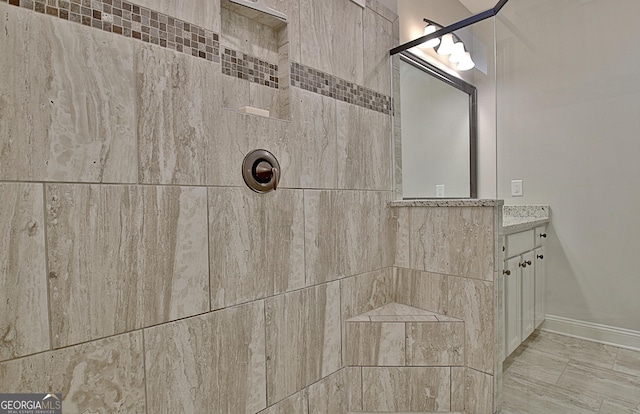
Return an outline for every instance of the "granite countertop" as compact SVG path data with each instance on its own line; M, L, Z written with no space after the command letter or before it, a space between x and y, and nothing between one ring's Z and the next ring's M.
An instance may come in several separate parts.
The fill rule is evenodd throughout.
M406 200L392 201L390 204L391 207L491 207L503 205L503 200L489 199L417 199L415 200Z
M534 228L541 225L547 224L550 220L550 207L547 205L529 205L525 206L503 206L503 227L502 225L503 234L509 234Z

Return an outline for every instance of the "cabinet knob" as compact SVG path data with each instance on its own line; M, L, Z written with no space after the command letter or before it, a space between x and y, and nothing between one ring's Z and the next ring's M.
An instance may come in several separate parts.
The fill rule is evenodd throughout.
M538 255L536 256L538 259L542 259L540 260L544 259L544 256L542 255Z
M531 265L532 263L532 261L528 260L524 262L528 265Z
M519 265L520 267L525 268L527 267L527 263L525 262L521 263L519 263Z
M546 238L547 236L547 234L546 233L542 233L538 236L541 238Z
M504 270L503 269L503 274L507 275L507 276L511 275L511 271L508 269Z

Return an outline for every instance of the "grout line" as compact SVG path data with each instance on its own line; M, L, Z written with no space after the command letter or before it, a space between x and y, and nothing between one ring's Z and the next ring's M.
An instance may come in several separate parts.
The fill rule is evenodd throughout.
M147 361L146 347L145 328L141 329L143 358L143 376L144 380L145 402L145 410L148 414L149 410L149 406L148 403L149 399L147 382L148 378L147 373L146 359Z
M207 228L207 254L208 276L207 280L209 299L209 312L213 312L212 301L212 294L211 289L212 285L211 280L212 276L211 261L211 238L210 209L210 190L207 186L206 191L206 196Z
M37 183L44 184L67 185L90 185L113 186L129 186L152 187L185 187L208 188L233 189L243 189L247 186L243 184L232 185L214 184L200 184L178 183L149 183L125 182L119 183L115 182L81 181L32 180L4 180L0 179L0 184L32 184ZM392 193L392 190L376 189L348 188L304 187L296 187L298 186L286 187L277 187L283 190L307 190L311 191L344 192L375 193Z
M267 303L266 299L262 299L263 305L264 329L264 335L265 342L264 340L265 354L264 352L265 358L265 407L269 407L269 382L268 380L269 376L269 372L268 365L269 359L267 353L267 346L268 348L267 339L267 335L268 331L267 326Z
M42 187L43 229L44 245L45 267L45 280L47 292L47 304L49 331L49 350L54 350L54 341L52 317L51 289L49 279L50 266L48 241L47 218L47 191L45 183L41 183Z

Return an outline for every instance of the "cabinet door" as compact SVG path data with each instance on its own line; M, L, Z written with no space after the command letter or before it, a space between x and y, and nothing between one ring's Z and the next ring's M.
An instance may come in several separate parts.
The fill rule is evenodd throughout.
M523 342L534 330L535 318L535 265L535 252L531 251L522 256L521 268L522 286L522 336L521 338Z
M508 356L521 344L521 305L520 266L520 256L507 260L505 264L504 285L505 305L505 355Z
M534 268L535 274L535 327L537 328L544 322L546 313L546 262L547 258L546 255L546 245L538 248L534 250L535 256Z

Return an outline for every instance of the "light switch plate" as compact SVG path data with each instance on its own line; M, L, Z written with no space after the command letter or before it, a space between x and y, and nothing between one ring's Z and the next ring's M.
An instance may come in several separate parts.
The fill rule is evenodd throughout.
M436 185L436 197L444 197L445 195L445 185L443 184L441 185Z
M523 181L521 180L512 180L511 183L511 196L514 197L519 197L523 196Z

